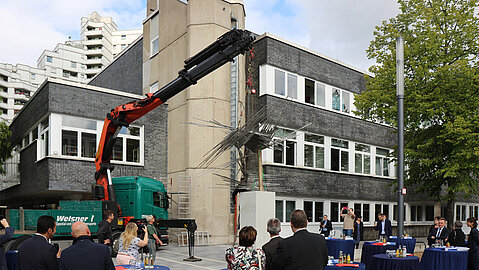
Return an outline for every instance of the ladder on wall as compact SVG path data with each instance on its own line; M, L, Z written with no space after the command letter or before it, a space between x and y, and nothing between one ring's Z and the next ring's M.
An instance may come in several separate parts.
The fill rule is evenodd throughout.
M177 212L178 214L178 218L182 219L186 219L191 218L191 211L190 206L191 200L190 202L191 196L191 177L189 176L180 176L176 179L178 179L178 202L177 206L178 206Z

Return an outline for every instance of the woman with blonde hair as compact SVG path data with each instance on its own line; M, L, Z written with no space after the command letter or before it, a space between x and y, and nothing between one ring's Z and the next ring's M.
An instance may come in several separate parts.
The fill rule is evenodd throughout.
M143 239L138 238L137 235L138 226L134 222L129 222L126 226L124 232L120 235L119 242L119 248L117 258L117 263L121 265L128 265L131 260L139 260L139 249L147 245L148 243L148 235L146 227L147 226L143 227L144 235Z

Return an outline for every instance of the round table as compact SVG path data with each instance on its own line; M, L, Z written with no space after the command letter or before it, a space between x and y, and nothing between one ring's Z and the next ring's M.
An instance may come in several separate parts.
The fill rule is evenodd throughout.
M355 243L353 239L349 239L345 240L341 239L337 239L329 238L330 239L326 239L326 242L328 250L328 255L330 256L334 256L334 258L338 260L340 251L343 251L343 254L347 256L349 254L352 262L353 260L354 262L354 255Z
M427 248L424 253L421 260L421 270L447 270L451 269L458 270L467 270L468 250L454 250L450 249L446 251L445 249L441 248Z
M419 258L415 256L399 257L393 257L389 258L387 254L377 254L373 256L372 261L370 265L368 265L368 270L420 270L420 265Z
M129 269L135 269L134 267L136 266L126 265L117 265L119 266L115 266L115 268L116 270ZM148 269L163 270L169 270L171 269L165 266L155 265L154 268L150 268Z
M403 238L391 237L387 240L390 242L394 242L395 243L399 245L397 246L406 246L407 253L409 253L413 254L414 252L416 241L416 239L412 238Z
M373 245L378 242L364 242L362 250L361 262L365 264L367 269L372 262L373 256L377 254L385 254L387 249L388 250L396 250L398 247L398 245L393 243L385 245Z
M359 267L340 267L333 265L328 265L323 269L326 270L353 270L351 269L360 270L365 270L366 268L365 264L357 262L354 262L354 264L359 264Z

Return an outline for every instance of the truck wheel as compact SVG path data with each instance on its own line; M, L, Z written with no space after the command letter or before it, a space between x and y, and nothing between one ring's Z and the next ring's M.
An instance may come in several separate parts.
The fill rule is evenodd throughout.
M115 232L114 231L112 235L113 241L111 256L113 257L116 257L119 249L119 239L122 232L118 231Z
M31 236L29 235L23 235L19 237L11 240L4 245L5 251L18 250L18 247L26 240L31 238Z

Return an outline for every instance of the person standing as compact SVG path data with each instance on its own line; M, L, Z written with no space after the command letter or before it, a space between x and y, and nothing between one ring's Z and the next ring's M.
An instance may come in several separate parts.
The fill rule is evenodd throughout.
M430 233L427 239L428 239L428 243L430 247L434 242L435 244L437 240L441 240L444 241L444 244L447 240L448 235L449 237L449 229L445 228L446 222L445 218L443 218L441 217L438 223L438 228L433 229Z
M73 238L74 236L73 244L62 252L59 264L59 270L82 270L86 269L93 270L114 270L115 267L111 258L110 252L107 246L93 242L91 239L91 233L87 225L82 221L77 221L71 227Z
M332 222L329 220L327 215L324 215L323 218L322 222L321 220L320 233L322 234L326 237L329 237L330 234L333 229L332 226Z
M379 233L379 239L381 236L386 237L387 240L392 234L392 228L391 221L388 219L387 218L385 214L382 213L378 214L378 222L375 222L375 231L376 229Z
M155 220L154 216L150 215L146 217L147 222L148 240L148 245L149 252L152 256L152 264L154 264L156 256L156 251L157 251L156 247L156 243L158 242L160 246L164 244L163 243L158 236L159 234L156 228L153 224L154 224Z
M55 218L45 215L39 217L37 221L37 229L35 235L21 244L18 249L19 269L22 270L54 270L58 269L58 262L57 258L59 258L61 254L61 249L57 250L50 242L56 232L56 227Z
M448 240L451 246L461 247L465 247L465 235L463 231L462 230L463 223L461 221L457 220L454 224L454 230L449 233Z
M343 219L343 235L348 236L352 236L352 232L353 232L355 216L353 208L349 208L349 210L345 207L341 216Z
M279 243L284 239L279 236L279 234L281 231L281 224L280 220L276 218L273 218L268 220L267 225L267 231L270 235L270 241L262 246L262 250L263 250L266 256L266 269L268 270L272 270L273 268L273 260L276 255L277 251L277 247Z
M8 221L4 218L0 220L1 225L5 228L5 234L0 236L0 270L6 270L7 266L5 256L5 251L3 245L5 243L12 239L14 234L14 228L10 227Z
M99 227L97 232L98 242L101 244L107 245L111 254L113 242L111 223L115 217L113 211L109 210L105 210L103 216L104 216L104 220L103 220L98 224L98 228Z
M357 216L355 221L354 224L353 234L353 238L355 241L355 245L356 249L358 249L360 241L363 241L363 225L362 218L361 216Z
M469 246L468 257L468 270L479 270L479 232L477 228L478 222L477 224L477 220L475 217L471 217L467 219L467 223L466 223L469 228L471 228L469 235L467 246L468 248Z
M273 260L273 269L278 270L290 270L294 269L309 270L321 270L327 265L328 257L328 252L325 237L320 234L308 232L306 228L308 223L306 213L302 210L297 209L292 212L290 218L290 224L291 228L294 233L293 236L286 238L278 244L277 254Z

